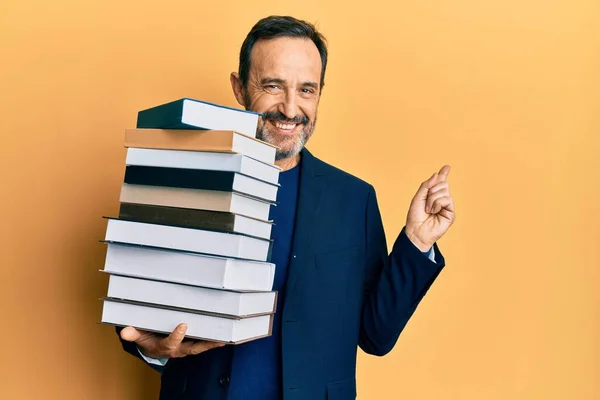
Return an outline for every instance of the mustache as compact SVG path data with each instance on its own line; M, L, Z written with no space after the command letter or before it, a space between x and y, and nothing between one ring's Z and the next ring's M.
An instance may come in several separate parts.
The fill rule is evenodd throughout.
M309 118L305 115L298 115L291 119L286 117L285 115L278 111L267 111L262 114L263 121L270 120L274 120L292 124L301 124L306 125L310 122Z

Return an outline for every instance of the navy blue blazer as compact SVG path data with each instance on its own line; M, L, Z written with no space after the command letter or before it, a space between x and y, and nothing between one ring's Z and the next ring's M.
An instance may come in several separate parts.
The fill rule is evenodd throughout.
M435 243L436 263L432 261L408 240L403 227L389 255L375 191L371 185L314 157L308 150L302 150L302 163L296 225L285 295L283 299L282 334L283 400L350 400L356 397L356 368L357 346L368 354L383 356L393 348L402 330L445 264L443 256ZM160 400L189 399L226 399L232 357L230 345L193 356L169 360L165 367L151 366L161 372ZM126 351L141 358L135 344L120 341Z

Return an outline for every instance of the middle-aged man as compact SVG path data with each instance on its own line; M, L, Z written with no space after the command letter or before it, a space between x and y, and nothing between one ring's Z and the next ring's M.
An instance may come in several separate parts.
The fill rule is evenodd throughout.
M274 289L280 293L271 336L239 345L225 345L202 341L183 340L187 327L184 320L168 337L130 328L118 329L123 347L161 372L161 400L182 399L273 400L277 399L338 400L354 399L356 395L355 379L357 346L369 354L383 356L391 350L409 319L446 263L436 243L456 219L447 179L450 166L445 166L420 185L410 205L405 225L397 238L389 255L375 192L371 185L316 158L305 147L315 128L318 104L323 92L327 55L326 39L311 24L289 17L272 16L261 20L250 31L241 47L238 73L232 73L230 80L236 100L247 109L262 113L257 137L279 147L276 162L282 169L276 207L271 207L271 218L276 222L272 234L274 245L272 260L276 265Z

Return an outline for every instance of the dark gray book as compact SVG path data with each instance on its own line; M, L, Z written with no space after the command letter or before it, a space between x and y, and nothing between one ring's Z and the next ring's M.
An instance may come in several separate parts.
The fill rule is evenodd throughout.
M240 233L265 239L270 239L272 223L227 212L223 212L183 208L152 205L127 203L120 203L119 215L119 219L183 227Z

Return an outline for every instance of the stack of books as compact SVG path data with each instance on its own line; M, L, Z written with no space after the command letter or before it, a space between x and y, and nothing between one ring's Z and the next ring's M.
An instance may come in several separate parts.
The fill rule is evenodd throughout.
M181 322L188 324L187 337L229 343L241 343L270 335L277 302L277 292L272 291L275 267L270 261L272 221L268 221L270 207L275 206L280 168L274 165L276 147L255 138L259 114L186 98L140 111L135 129L127 129L125 135L126 163L118 217L107 217L107 227L104 242L108 246L103 272L110 274L107 296L103 298L102 323L120 326L131 326L145 330L168 334Z

